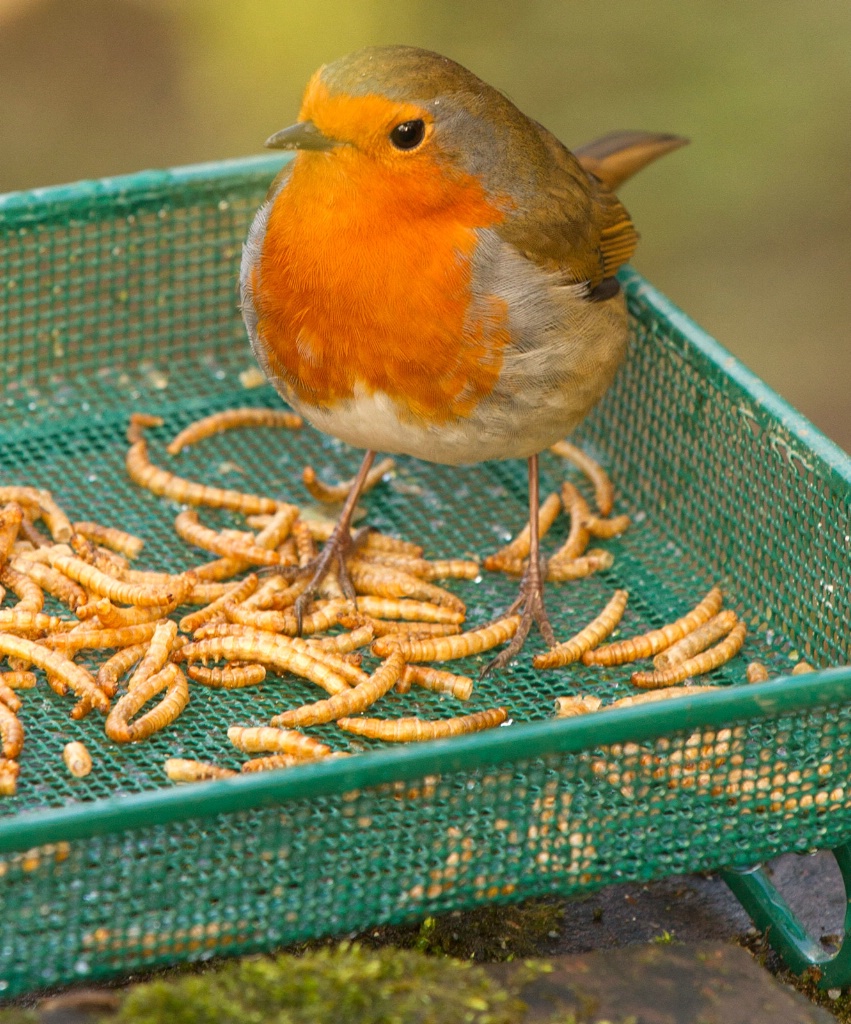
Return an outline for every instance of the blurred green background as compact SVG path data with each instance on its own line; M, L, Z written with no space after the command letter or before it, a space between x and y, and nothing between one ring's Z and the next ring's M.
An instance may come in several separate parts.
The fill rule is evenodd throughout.
M405 42L431 48L454 58L500 89L570 146L620 127L673 131L691 137L693 145L661 161L625 187L623 197L643 237L634 265L846 450L851 450L851 9L848 0L750 0L743 2L536 0L71 0L0 0L0 191L258 152L266 136L294 121L303 87L315 67L367 43Z

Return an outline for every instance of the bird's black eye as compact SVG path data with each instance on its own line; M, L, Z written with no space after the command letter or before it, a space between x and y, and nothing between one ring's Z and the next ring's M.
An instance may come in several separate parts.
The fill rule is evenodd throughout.
M401 123L394 127L389 136L392 143L396 148L403 150L409 150L418 146L422 141L425 135L425 123L421 118Z

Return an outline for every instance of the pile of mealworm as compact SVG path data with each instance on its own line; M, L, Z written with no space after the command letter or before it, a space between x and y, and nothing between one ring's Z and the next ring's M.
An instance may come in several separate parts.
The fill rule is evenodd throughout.
M420 546L373 531L359 530L347 567L357 598L347 598L332 572L299 623L293 606L310 581L309 567L334 527L328 521L307 519L297 505L184 479L150 462L144 429L162 424L160 418L138 414L131 417L125 468L135 484L181 504L230 510L246 516L246 530L216 530L202 523L194 506L179 513L173 526L184 542L218 557L178 574L133 569L129 562L141 552L144 540L114 527L92 522L72 522L47 491L28 486L0 486L0 606L7 590L19 598L13 608L0 608L0 653L10 668L0 674L0 795L14 794L24 738L18 692L36 686L35 666L57 694L77 698L69 714L76 721L95 711L105 715L105 736L117 743L141 742L173 722L190 702L190 683L224 689L257 686L270 671L296 674L325 690L326 698L277 714L266 727L229 729L228 738L242 752L264 755L244 762L243 772L283 767L334 754L331 748L299 730L331 722L350 733L392 742L418 741L474 732L500 725L509 718L505 706L441 720L363 717L363 713L392 689L404 693L413 685L467 700L474 680L423 663L449 661L493 649L513 637L521 618L510 614L483 628L462 632L466 609L460 598L433 580L479 577L479 562L465 559L426 560ZM617 590L600 615L574 637L533 659L536 668L550 669L575 663L617 665L655 655L654 671L633 673L631 682L654 692L613 702L610 706L701 690L707 687L670 687L720 666L740 651L746 629L731 610L722 610L722 592L716 587L685 617L643 636L599 646L617 627L628 601L627 591ZM563 507L570 517L569 537L546 561L548 580L576 579L612 565L611 552L588 548L591 538L612 538L630 527L629 516L611 516L615 491L600 465L564 441L552 449L579 466L594 486L596 513L569 481L540 504L539 531L544 536ZM199 420L173 439L167 449L171 455L216 433L238 427L299 427L302 421L292 413L264 409L236 409ZM529 524L511 542L483 562L486 569L520 575L529 559ZM170 758L164 768L173 781L192 781L236 774L223 766ZM308 466L302 479L314 499L332 503L344 500L351 482L325 485ZM69 773L80 778L92 770L91 756L82 743L74 740L62 752ZM603 703L597 697L559 697L556 714L567 716L597 710ZM97 651L112 652L94 673L74 659ZM68 608L69 617L44 614L46 593ZM371 472L365 489L375 486L394 465L387 459ZM362 668L361 651L366 648L382 661L370 675ZM747 670L750 681L768 676L756 663Z

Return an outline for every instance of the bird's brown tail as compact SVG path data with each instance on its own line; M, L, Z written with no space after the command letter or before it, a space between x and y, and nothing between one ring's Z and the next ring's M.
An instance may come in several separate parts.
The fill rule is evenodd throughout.
M614 190L638 171L659 157L687 144L689 140L678 135L639 131L617 131L578 148L573 151L581 166L600 180L609 188Z

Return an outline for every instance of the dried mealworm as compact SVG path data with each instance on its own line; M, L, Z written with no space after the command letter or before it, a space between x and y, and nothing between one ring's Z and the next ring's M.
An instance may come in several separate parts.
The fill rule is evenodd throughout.
M354 483L354 478L331 485L323 483L317 476L312 467L306 466L303 471L302 478L304 485L313 498L323 503L335 504L344 502L348 495ZM385 475L395 469L395 464L392 458L385 458L372 468L365 479L361 492L363 494L374 488L382 479Z
M240 750L248 753L271 752L289 754L301 759L313 759L325 757L333 751L331 747L298 731L271 727L247 727L233 726L228 729L227 734L229 741Z
M368 645L375 636L375 630L371 623L367 622L356 626L351 632L345 632L333 636L321 638L312 638L308 641L310 648L317 647L323 650L329 650L339 654L344 654Z
M246 563L240 559L223 557L213 561L192 567L189 571L198 580L204 582L229 580L246 568Z
M2 681L2 676L0 676L0 701L7 707L14 712L18 711L23 704L13 689L5 685Z
M261 610L284 610L292 607L297 599L308 588L310 581L310 574L306 573L290 584L283 576L276 574L264 580L253 595L241 604L244 609L255 608Z
M738 620L735 612L728 609L720 612L701 626L689 633L682 639L664 650L654 658L654 668L663 671L700 653L730 632Z
M5 758L13 759L18 757L22 749L24 738L23 727L13 710L4 703L0 701L0 736L3 742L2 753Z
M174 519L174 526L177 533L187 543L227 558L232 558L248 563L262 565L279 565L279 557L276 551L261 547L253 542L226 537L219 532L201 524L196 511L192 509L185 509Z
M461 625L440 623L428 623L416 621L397 621L374 619L370 619L375 637L393 637L400 636L404 639L421 639L457 635L461 633ZM346 625L345 620L341 620L342 624Z
M471 695L473 687L473 680L469 677L455 674L423 665L406 665L400 680L403 688L402 693L413 684L434 692L449 694L461 700L467 700ZM401 688L397 682L397 692Z
M191 665L187 667L187 674L192 680L210 688L223 689L236 689L260 684L266 679L266 668L262 665L254 663L245 665L208 668L200 665Z
M358 596L356 600L357 610L370 617L380 619L396 619L407 621L427 622L459 625L464 622L465 614L453 608L426 602L402 599L397 600L370 596Z
M420 662L425 661L446 661L484 652L502 644L513 636L519 626L521 620L519 615L511 615L480 629L448 637L400 642L386 637L380 637L373 642L372 650L377 656L384 657L394 650L400 650L404 655L406 661Z
M166 450L173 455L179 453L182 449L214 435L232 429L247 427L267 427L291 429L298 429L303 425L301 417L291 412L257 407L245 407L226 410L213 414L194 422L177 434L167 446Z
M128 562L123 556L105 547L100 546L93 543L81 534L76 533L71 538L70 545L73 552L80 558L99 569L108 575L120 578L122 571L128 568Z
M291 755L283 754L274 754L259 757L248 760L242 764L241 769L242 773L249 773L281 769L296 766L307 762Z
M351 684L357 685L368 680L368 675L360 667L347 661L338 653L331 650L321 648L305 639L294 637L296 638L288 638L290 644L331 669Z
M231 621L258 629L294 636L299 632L296 615L287 612L246 610L237 605L226 602L225 613ZM351 607L351 602L341 600L329 602L322 608L317 608L302 617L301 631L303 635L325 631L338 623L340 614Z
M44 594L40 587L33 579L7 564L0 569L0 581L5 587L14 592L19 600L13 611L36 614L42 611L44 603Z
M169 758L164 763L164 769L167 776L171 781L182 783L205 781L234 777L238 774L235 770L196 760L177 758Z
M145 429L162 426L164 422L163 418L155 415L142 413L132 413L130 418L126 435L128 443L132 445L143 438Z
M611 552L600 549L590 549L585 555L569 560L559 560L553 557L548 561L546 579L551 582L559 582L584 578L598 571L604 571L612 567L615 558Z
M116 649L135 645L151 639L161 619L151 622L116 628L88 629L64 633L53 633L44 638L44 643L65 652L75 654L82 649Z
M135 606L125 607L115 606L105 598L99 600L96 604L96 615L104 627L116 628L143 624L158 620L169 615L178 607L179 601L175 600L165 605L142 607Z
M302 521L297 521L292 528L292 533L295 543L297 557L299 566L304 567L308 566L316 557L316 549L313 537L306 523Z
M235 581L210 582L196 581L183 600L184 604L200 606L205 606L226 595L239 584Z
M178 585L179 577L174 577L175 584L144 585L125 582L105 573L82 559L60 553L50 552L49 561L52 566L100 597L105 597L118 604L147 606L169 604L189 588L185 579Z
M107 735L116 742L136 742L147 738L174 721L189 702L189 688L185 677L175 663L168 663L162 670L150 676L119 699L108 715L105 726ZM167 694L157 705L134 722L130 721L145 704L165 688Z
M80 778L87 776L92 771L92 759L85 745L80 741L73 741L66 744L63 750L63 760L70 774L75 777Z
M28 507L37 506L41 517L47 526L54 540L61 543L67 542L71 537L73 532L70 522L65 514L55 501L49 491L27 486L2 486L0 490L0 505L16 502L21 505L26 514Z
M614 488L608 476L602 466L580 449L563 439L550 447L550 451L568 460L578 467L592 483L595 494L595 500L599 513L603 516L607 516L611 513L614 503Z
M24 660L43 669L47 675L48 681L54 689L68 687L79 697L89 698L93 706L102 711L108 711L109 701L96 684L94 679L88 671L59 653L27 639L0 633L0 653Z
M207 606L185 616L180 621L180 629L184 632L189 633L193 632L199 627L220 615L224 617L224 607L227 602L239 604L254 592L258 585L258 578L256 574L250 574L241 582L233 585L221 596L214 600Z
M211 637L188 644L172 656L177 661L193 661L220 658L231 661L258 662L282 672L291 672L317 684L331 694L350 691L349 683L335 672L303 650L299 650L289 643L287 638L262 633L256 630L248 634Z
M615 517L609 518L590 515L586 521L586 527L591 535L600 539L609 539L620 535L626 531L632 523L629 515L623 514Z
M792 669L791 675L799 675L811 673L816 671L814 667L805 661L800 661Z
M651 690L621 698L605 706L602 710L608 710L616 708L630 707L647 703L690 696L719 689L715 686L694 685L692 686L675 686Z
M141 439L129 447L125 461L127 472L133 482L159 496L163 496L180 503L230 509L248 514L255 513L274 513L277 509L277 502L267 497L204 485L175 475L151 463L148 457L147 441Z
M705 674L721 666L733 658L742 647L746 632L745 622L738 622L724 640L712 647L683 662L678 663L663 671L633 673L630 680L632 684L644 689L652 689L670 686L688 678Z
M27 671L12 671L0 673L0 683L11 689L30 689L35 687L37 681L34 673Z
M19 612L14 609L0 611L0 631L15 635L25 635L33 637L42 636L48 633L55 633L72 628L75 623L57 617L29 612Z
M362 540L361 545L363 550L392 552L418 558L422 556L423 552L422 546L370 530ZM336 525L335 521L306 518L306 522L314 539L323 542L329 539Z
M114 527L110 527L91 521L81 521L72 523L74 531L95 544L100 544L132 559L138 556L144 547L144 540L134 535Z
M134 673L128 681L128 690L133 690L144 683L149 677L161 671L169 659L177 634L178 626L171 620L165 620L157 623L145 654Z
M599 647L583 654L584 664L617 665L652 656L670 646L717 614L720 610L723 598L720 588L714 586L694 609L678 620L661 628L642 635Z
M602 700L596 696L587 695L563 696L555 698L555 706L556 712L555 717L560 718L576 717L596 711L601 707Z
M126 672L144 657L149 645L147 641L145 642L125 647L120 650L101 665L96 678L97 685L110 698L114 696L117 691L119 681Z
M0 569L11 555L13 546L18 536L19 530L24 518L23 510L17 502L10 502L0 509Z
M377 701L393 687L401 675L404 665L404 659L400 651L394 651L375 671L365 682L327 699L282 713L272 718L272 725L287 728L321 724L336 720L344 716L358 713Z
M389 598L406 598L426 602L453 609L460 613L464 613L466 609L463 601L447 590L413 575L396 569L358 560L353 558L347 565L351 580L358 594Z
M760 662L755 661L748 664L746 671L746 679L749 684L759 683L767 681L771 678L768 669Z
M424 720L413 717L390 720L370 718L344 718L337 721L338 726L357 735L389 742L411 742L424 741L473 733L498 726L507 720L508 713L504 706L464 716L439 720Z
M492 571L501 571L503 562L526 559L529 555L531 538L530 525L528 521L521 531L510 542L493 554L485 558L484 563L485 568ZM561 500L558 494L552 493L540 505L538 513L538 521L539 537L543 537L555 521L562 507Z
M586 651L595 647L616 628L622 617L628 600L628 592L624 590L616 590L614 594L600 614L572 638L546 652L535 655L533 662L534 668L545 669L567 666L579 660Z
M576 487L568 481L564 481L561 490L562 503L570 518L570 528L568 536L563 545L552 555L552 559L559 560L569 560L577 558L583 554L589 543L590 535L587 527L587 523L590 517L590 510L585 499Z
M72 611L87 601L86 591L78 584L57 570L46 564L18 558L13 564L14 568L28 576L44 591L63 603Z

